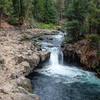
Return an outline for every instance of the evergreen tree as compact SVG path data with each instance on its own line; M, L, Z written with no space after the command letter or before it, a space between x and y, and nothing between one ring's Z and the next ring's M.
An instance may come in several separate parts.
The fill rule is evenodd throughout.
M58 10L59 16L59 20L62 20L64 7L64 0L56 0L56 5Z
M37 14L36 18L38 21L42 21L43 23L45 14L45 9L44 4L45 6L45 0L38 0L37 5L37 7L36 12L37 10L36 14Z
M41 21L47 23L56 23L58 20L58 15L56 7L53 1L51 0L40 0L36 1L36 0L34 2L34 10L33 14L34 12L34 17L39 21Z
M32 10L34 18L36 19L38 16L38 7L39 9L38 4L39 0L33 0L32 4L33 6L33 12Z
M45 7L44 12L44 22L47 23L54 23L55 24L58 20L58 15L57 10L55 6L53 1L51 0L44 0L45 2L44 9Z
M10 21L11 24L20 24L27 23L31 13L32 16L32 0L12 0L13 6L13 11L14 9L13 16L13 20Z
M64 0L64 15L66 18L66 11L68 10L70 2L72 1L70 0Z
M69 7L67 11L67 15L66 13L67 17L67 21L68 19L67 24L68 25L66 25L69 37L73 39L74 40L80 39L79 38L79 36L83 34L84 30L85 21L87 12L87 0L72 0L69 5Z
M89 33L99 33L100 35L100 0L93 0L89 1L88 5L89 3L89 6L88 9L89 7L88 16L89 30Z
M14 14L14 16L20 19L20 17L25 16L25 4L26 0L12 0L13 4Z
M2 17L4 10L4 6L5 6L7 1L4 0L0 0L0 26L1 28L1 23Z

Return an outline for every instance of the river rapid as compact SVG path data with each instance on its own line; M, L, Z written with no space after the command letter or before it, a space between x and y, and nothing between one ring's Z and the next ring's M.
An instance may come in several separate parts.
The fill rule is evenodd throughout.
M54 35L45 35L41 38L43 38L43 40L39 40L40 43L42 47L42 50L47 50L51 52L50 58L49 61L45 62L42 66L42 68L37 69L32 72L28 77L31 81L32 85L33 93L37 94L39 96L40 100L100 100L100 79L95 76L95 73L90 72L79 69L77 66L64 64L63 61L63 54L61 50L61 44L64 38L64 34L66 33L59 32L58 34Z

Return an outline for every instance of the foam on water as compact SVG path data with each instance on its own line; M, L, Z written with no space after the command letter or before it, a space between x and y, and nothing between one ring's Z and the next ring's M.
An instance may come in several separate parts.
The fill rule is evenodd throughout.
M100 79L97 78L94 73L86 71L79 69L78 68L74 66L64 65L63 62L63 54L60 47L62 42L64 38L64 34L61 32L57 35L49 35L43 36L44 40L40 42L42 46L43 50L49 50L51 53L50 59L44 64L43 65L41 69L34 70L36 71L29 75L30 80L31 78L32 88L33 90L35 94L36 94L39 96L40 100L100 100Z
M62 64L63 62L63 54L61 50L60 49L60 45L63 40L64 34L62 34L61 31L58 35L54 35L53 38L57 40L56 41L60 42L59 43L59 46L50 48L50 47L47 46L50 45L50 46L54 44L50 43L44 42L41 43L43 46L44 47L51 52L51 54L49 62L47 63L46 64L42 69L36 70L37 72L50 76L60 78L61 81L66 83L67 81L67 83L74 82L88 82L94 84L100 84L100 80L94 75L95 74L87 71L84 71L73 66L74 67L67 66Z

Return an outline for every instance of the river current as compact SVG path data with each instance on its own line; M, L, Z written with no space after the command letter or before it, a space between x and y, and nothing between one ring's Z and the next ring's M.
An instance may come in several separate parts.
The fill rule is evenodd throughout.
M50 58L49 61L45 62L42 66L42 68L37 69L29 75L29 77L31 80L32 85L33 93L37 94L39 96L40 100L100 100L100 79L95 76L95 73L90 72L79 69L77 66L64 64L63 61L63 54L61 50L61 44L64 38L64 33L60 32L56 35L45 35L43 36L44 40L40 41L39 39L40 44L41 42L42 50L47 50L51 52Z

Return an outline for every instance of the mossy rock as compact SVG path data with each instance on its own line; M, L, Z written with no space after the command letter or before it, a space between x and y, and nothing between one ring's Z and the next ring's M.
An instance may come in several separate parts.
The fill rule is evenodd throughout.
M28 92L32 94L33 92L31 86L30 88L30 84L27 83L23 84L25 83L21 84L18 84L18 86L23 88L28 91Z
M0 64L4 64L4 59L0 59Z
M23 38L23 40L30 40L30 37L28 35L24 35Z

